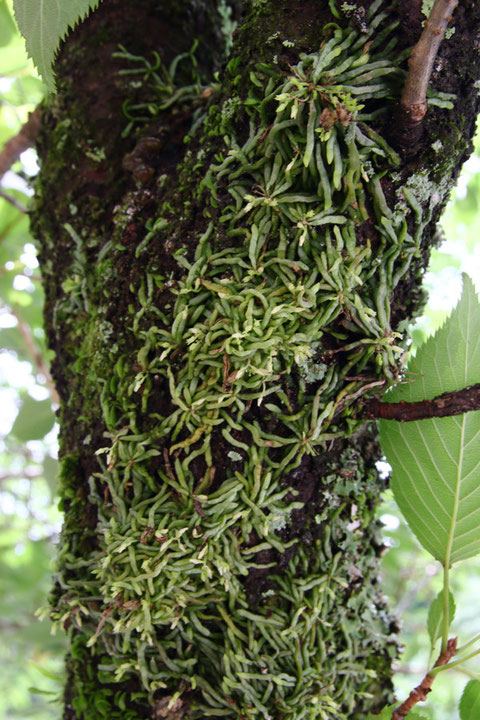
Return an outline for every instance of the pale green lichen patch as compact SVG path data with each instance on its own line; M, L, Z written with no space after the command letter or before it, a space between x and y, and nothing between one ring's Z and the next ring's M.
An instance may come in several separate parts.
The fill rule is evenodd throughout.
M232 461L237 462L242 460L243 459L241 454L235 451L232 450L228 452L227 455Z

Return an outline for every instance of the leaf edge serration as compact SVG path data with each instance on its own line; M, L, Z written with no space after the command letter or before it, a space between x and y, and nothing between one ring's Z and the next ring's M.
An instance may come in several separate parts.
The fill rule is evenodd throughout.
M56 92L56 85L53 65L61 42L78 23L84 20L92 11L96 10L102 0L75 0L61 7L56 0L13 0L14 13L16 22L21 33L25 40L27 52L50 92ZM55 6L58 11L56 27L53 21ZM51 35L45 40L47 32Z

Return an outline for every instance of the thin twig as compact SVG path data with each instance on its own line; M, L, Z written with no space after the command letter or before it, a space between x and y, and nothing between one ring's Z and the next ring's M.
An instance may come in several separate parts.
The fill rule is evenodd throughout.
M425 701L427 696L431 691L431 687L435 677L429 673L427 673L420 684L411 691L408 697L392 714L392 720L403 720L417 703ZM451 659L456 654L457 638L451 638L448 642L445 650L441 652L433 668L448 664Z
M29 274L27 272L17 271L15 268L11 269L4 267L0 267L0 276L9 274L13 273L17 276L25 277L33 283L36 282L41 283L42 279L41 275Z
M403 422L408 422L431 418L451 417L480 409L480 384L476 384L457 391L446 392L429 400L410 402L403 401L395 403L383 402L375 398L364 401L364 415L370 419L378 418Z
M458 0L436 0L428 18L425 22L423 31L419 40L412 52L409 62L409 71L400 102L405 111L415 123L421 122L427 111L426 97L428 85L433 68L433 64L449 23L452 18L452 14L458 4Z
M20 202L14 197L6 193L2 190L0 190L0 197L2 198L21 212L25 214L28 213L28 208Z
M17 632L26 628L28 626L24 623L0 619L0 630L4 631L8 631Z
M433 7L419 39L412 52L409 62L409 70L398 108L397 127L395 133L404 146L414 147L418 142L422 130L421 123L427 111L427 103L426 99L428 86L432 72L435 59L453 13L458 4L458 0L435 0Z
M44 379L51 396L52 400L55 404L60 404L60 399L47 365L40 351L33 338L30 328L20 315L19 311L14 308L10 308L10 312L17 319L18 327L26 348L37 370Z
M40 128L40 111L38 107L33 112L29 114L27 122L22 127L16 136L7 141L4 147L0 153L0 181L5 173L6 173L24 151L34 144Z
M27 472L18 472L16 473L8 473L0 475L0 483L9 480L25 479L32 480L43 476L42 472L31 473Z

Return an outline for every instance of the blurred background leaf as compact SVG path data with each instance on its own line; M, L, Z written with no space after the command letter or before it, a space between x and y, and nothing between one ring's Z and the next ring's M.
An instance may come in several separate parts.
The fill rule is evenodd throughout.
M0 47L6 46L15 38L16 32L16 28L8 7L5 0L0 0Z
M55 417L53 413L50 399L42 400L35 400L27 394L23 400L18 413L11 429L11 433L20 441L25 442L32 440L41 440L53 427L55 421Z

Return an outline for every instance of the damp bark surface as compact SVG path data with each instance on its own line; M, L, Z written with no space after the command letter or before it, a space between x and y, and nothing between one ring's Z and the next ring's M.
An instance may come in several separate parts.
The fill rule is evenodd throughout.
M52 370L60 397L61 497L65 518L51 598L52 618L70 634L64 720L215 718L360 718L392 701L391 663L398 653L396 622L386 607L378 577L381 536L374 512L385 484L374 468L380 454L373 423L362 420L360 399L381 393L399 377L409 324L422 308L421 278L436 237L436 224L463 162L469 156L478 106L480 9L468 0L455 10L455 34L442 44L431 82L431 101L415 155L396 145L393 120L406 75L408 50L422 32L419 19L400 6L359 1L345 13L333 3L259 0L234 4L239 27L230 42L231 19L223 5L203 0L129 2L108 0L66 40L56 64L58 94L44 104L39 149L41 164L33 215L46 296L45 323L53 358Z

